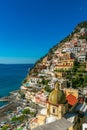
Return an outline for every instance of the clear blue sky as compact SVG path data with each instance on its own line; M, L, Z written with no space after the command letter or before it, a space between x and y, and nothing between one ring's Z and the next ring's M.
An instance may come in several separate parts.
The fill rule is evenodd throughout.
M0 0L0 63L33 63L38 59L47 53L50 48L61 40L70 33L79 22L87 20L87 0Z

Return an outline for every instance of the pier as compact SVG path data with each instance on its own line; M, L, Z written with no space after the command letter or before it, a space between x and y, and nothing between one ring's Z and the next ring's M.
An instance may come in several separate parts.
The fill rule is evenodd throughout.
M4 97L0 98L0 102L6 102L7 100L7 102L11 101L12 98L9 96Z

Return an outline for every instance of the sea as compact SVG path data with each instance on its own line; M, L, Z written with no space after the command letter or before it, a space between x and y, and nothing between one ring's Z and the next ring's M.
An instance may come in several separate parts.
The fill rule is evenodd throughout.
M29 69L33 67L35 65L31 64L0 64L0 97L7 96L9 95L9 92L20 89L20 85L21 86L24 79L29 71ZM6 102L0 102L0 107L6 104Z

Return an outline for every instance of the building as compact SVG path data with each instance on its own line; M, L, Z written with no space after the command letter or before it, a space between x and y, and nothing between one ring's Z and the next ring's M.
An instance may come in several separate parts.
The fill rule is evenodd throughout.
M83 123L82 128L82 130L87 130L87 123Z
M59 90L59 84L57 80L55 84L55 88L50 94L47 102L47 106L46 109L42 110L41 110L40 114L37 115L37 116L30 124L31 129L36 128L36 126L38 130L38 127L37 126L43 125L46 124L51 123L59 119L61 119L68 110L68 104L67 102L64 94L63 91ZM69 130L71 130L70 128Z
M71 112L72 113L67 113L65 116L66 119L73 124L72 128L74 129L72 130L82 130L82 122L81 124L82 121L79 117L77 113Z
M54 68L54 70L67 70L71 69L74 65L74 59L69 59L71 60L66 60L58 62L58 63Z
M59 84L57 81L55 84L55 89L50 93L47 103L47 116L50 117L48 116L53 116L58 119L61 119L65 113L66 113L68 109L68 105L66 101L65 95L64 95L63 91L59 90Z
M82 28L80 31L80 32L82 36L87 35L87 28Z
M87 130L87 112L86 112L83 118L82 130Z
M32 129L35 130L73 130L72 125L72 123L71 123L64 118L62 118L58 120L51 123L50 123L43 125L36 127L38 128Z
M64 78L66 75L66 73L64 72L55 72L55 76L58 78Z
M67 87L67 80L62 78L60 79L58 79L58 81L60 85L60 90L63 90L65 94L65 90Z
M85 69L87 72L87 61L86 64L86 69Z
M78 100L77 101L76 97L71 94L67 96L66 99L68 102L68 104L72 106L76 104Z
M42 92L38 92L35 96L35 103L42 105L46 105L47 97L48 95Z
M38 76L34 76L34 75L30 77L29 83L32 84L37 84L37 83L39 79L39 77Z
M86 60L86 56L85 55L81 55L79 56L78 57L78 62L85 62Z
M76 89L71 88L67 88L65 91L66 95L66 100L67 98L68 104L70 104L72 106L76 104L78 100L78 90Z
M39 115L36 117L32 119L31 119L29 123L30 123L30 130L31 130L38 127L39 126L45 124L46 116L44 115L40 115L42 114Z
M25 93L25 97L27 101L31 100L34 101L35 93L31 91L26 91Z
M42 63L44 65L46 65L47 61L47 56L43 58Z
M71 52L66 52L66 54L65 52L61 58L63 60L70 60L71 58ZM68 50L67 48L66 50Z

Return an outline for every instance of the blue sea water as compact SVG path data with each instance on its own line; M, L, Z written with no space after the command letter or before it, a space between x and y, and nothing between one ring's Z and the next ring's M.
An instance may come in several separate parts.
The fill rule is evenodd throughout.
M33 64L0 64L0 97L7 96L9 95L9 92L19 89L21 85L23 80L26 76L28 72L28 69L33 67ZM2 103L0 103L0 106L4 104Z

